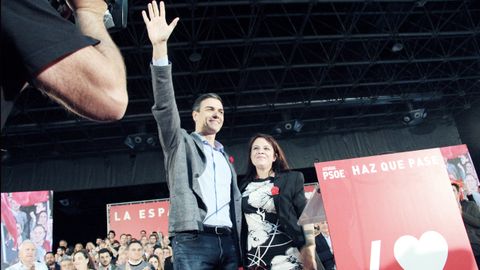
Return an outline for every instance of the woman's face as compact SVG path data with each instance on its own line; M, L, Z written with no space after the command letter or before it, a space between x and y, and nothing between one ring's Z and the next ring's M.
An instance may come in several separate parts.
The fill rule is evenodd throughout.
M154 269L158 269L159 267L159 261L154 257L150 258L148 261L153 267L154 265Z
M42 212L39 214L38 221L37 223L42 224L46 224L47 222L47 214L46 212Z
M163 249L161 248L156 248L154 251L154 255L157 255L160 259L161 260L163 261Z
M78 251L82 249L83 249L83 245L79 243L77 243L74 248L74 251Z
M275 153L272 145L265 139L260 137L260 138L255 139L250 150L250 157L253 165L258 169L268 170L272 168L272 164L276 159L276 153Z
M84 257L83 253L79 252L80 253L76 253L73 258L73 263L74 265L77 270L85 269L89 268L87 267L88 263L88 259Z

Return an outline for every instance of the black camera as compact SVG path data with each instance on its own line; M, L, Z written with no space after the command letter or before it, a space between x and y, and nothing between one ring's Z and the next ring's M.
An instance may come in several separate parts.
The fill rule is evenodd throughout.
M123 29L127 28L128 6L128 0L106 0L108 7L108 11L104 17L104 21L105 25L109 32L114 32Z
M109 32L114 32L118 31L127 27L128 8L128 0L104 0L107 4L107 11L104 16L104 23L106 27ZM65 0L50 0L50 4L65 18L70 20L73 22L75 21L72 15L72 12L68 6Z

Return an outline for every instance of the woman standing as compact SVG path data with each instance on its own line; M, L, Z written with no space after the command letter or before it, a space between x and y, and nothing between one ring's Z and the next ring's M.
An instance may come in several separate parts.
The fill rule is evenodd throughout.
M249 146L249 157L246 176L239 186L242 193L242 207L244 215L242 234L242 246L244 250L244 264L249 269L316 269L315 254L315 245L313 224L302 227L296 224L306 204L306 200L304 192L304 178L301 172L290 171L283 151L272 136L263 134L258 134L251 139Z

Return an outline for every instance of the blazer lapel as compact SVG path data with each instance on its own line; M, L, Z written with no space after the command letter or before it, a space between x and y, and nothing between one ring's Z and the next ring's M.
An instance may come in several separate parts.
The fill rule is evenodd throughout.
M200 153L201 162L203 167L202 171L198 173L200 175L194 175L193 179L192 180L192 188L193 190L202 201L203 202L204 201L199 183L198 179L199 179L201 173L205 170L206 164L206 156L203 149L203 143L199 137L192 132L190 135L192 138L197 148L199 155ZM197 172L194 172L196 174Z
M274 179L273 184L278 187L279 190L279 194L273 196L274 203L277 214L277 216L280 212L280 196L282 196L282 192L285 192L284 188L285 186L285 174L283 173L279 173Z

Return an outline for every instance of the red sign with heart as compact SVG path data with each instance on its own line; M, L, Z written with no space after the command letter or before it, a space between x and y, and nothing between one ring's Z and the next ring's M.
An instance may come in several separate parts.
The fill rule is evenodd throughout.
M364 269L377 270L382 269L429 270L464 270L477 269L459 209L456 203L440 148L416 151L319 163L315 164L330 231L337 269Z

